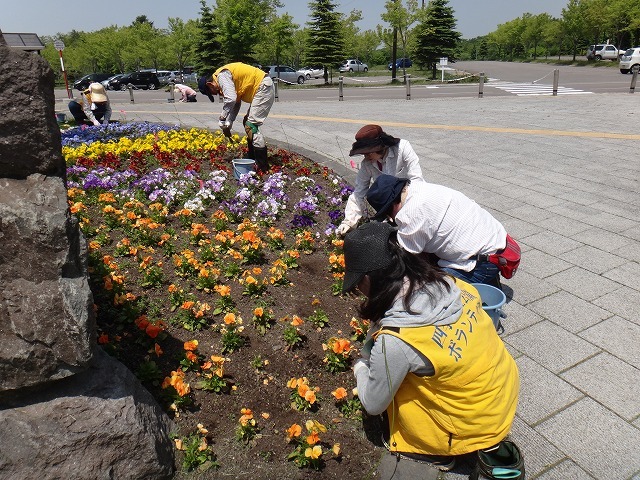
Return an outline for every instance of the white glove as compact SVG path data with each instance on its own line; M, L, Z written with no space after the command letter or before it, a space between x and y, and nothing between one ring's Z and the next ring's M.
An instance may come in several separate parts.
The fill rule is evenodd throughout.
M226 120L224 119L219 119L219 126L221 129L226 127L227 126L226 124Z
M355 377L357 378L358 374L358 372L364 368L369 369L369 361L364 359L365 358L361 358L356 361L356 362L353 367L353 372Z
M343 222L337 227L336 232L336 234L342 237L348 233L348 232L352 227L344 222Z

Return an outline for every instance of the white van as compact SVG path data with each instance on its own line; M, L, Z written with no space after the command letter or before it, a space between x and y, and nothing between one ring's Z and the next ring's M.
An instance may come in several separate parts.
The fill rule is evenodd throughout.
M627 74L634 68L640 68L640 47L633 47L635 48L630 48L625 51L620 60L619 65L620 72L623 74Z

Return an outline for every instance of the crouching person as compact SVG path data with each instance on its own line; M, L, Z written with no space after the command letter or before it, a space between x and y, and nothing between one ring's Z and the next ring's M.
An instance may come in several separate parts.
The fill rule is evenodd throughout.
M386 441L390 451L417 460L430 463L441 470L448 470L454 467L456 456L482 450L491 450L508 435L515 415L519 388L519 376L516 364L498 335L491 319L483 310L477 290L470 285L445 273L431 264L425 254L411 254L398 245L395 227L387 223L371 222L349 232L344 239L345 276L343 283L343 293L358 291L365 297L359 308L360 317L370 320L369 338L363 349L363 356L354 365L358 394L364 408L370 415L387 414L388 430Z
M103 124L108 125L112 114L109 99L102 84L96 82L90 84L88 88L82 92L79 97L69 102L68 107L75 120L78 124L82 124L90 122L95 126Z

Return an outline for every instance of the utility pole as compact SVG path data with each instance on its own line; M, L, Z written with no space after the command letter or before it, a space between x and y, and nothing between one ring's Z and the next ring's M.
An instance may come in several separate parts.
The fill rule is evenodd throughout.
M397 81L396 77L397 73L397 67L396 63L397 57L397 26L394 25L393 30L393 34L392 57L392 83ZM400 0L395 0L396 4L400 2Z

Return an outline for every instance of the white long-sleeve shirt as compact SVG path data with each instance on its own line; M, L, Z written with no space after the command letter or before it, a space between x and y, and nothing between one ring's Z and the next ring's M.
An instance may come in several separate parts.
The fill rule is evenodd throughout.
M432 184L417 180L410 183L407 188L407 195L395 218L398 229L398 243L406 250L412 253L428 252L437 255L440 266L469 271L474 270L476 262L473 256L492 254L506 247L506 230L498 220L472 200L460 192L441 185Z
M366 209L366 194L372 182L382 173L402 178L417 179L422 179L422 173L418 157L411 145L407 140L401 139L397 145L388 148L386 154L381 161L382 169L377 165L377 162L363 159L356 177L355 187L347 202L345 209L345 218L343 222L353 227L357 224Z

